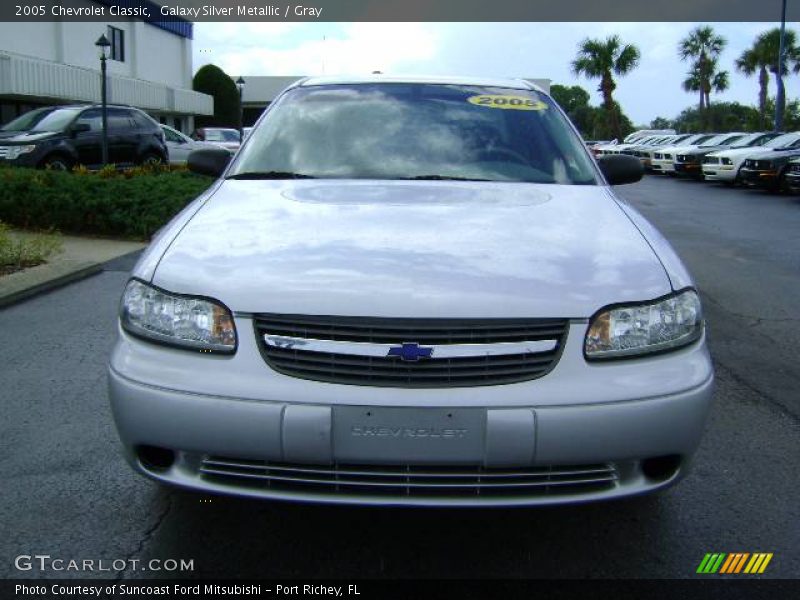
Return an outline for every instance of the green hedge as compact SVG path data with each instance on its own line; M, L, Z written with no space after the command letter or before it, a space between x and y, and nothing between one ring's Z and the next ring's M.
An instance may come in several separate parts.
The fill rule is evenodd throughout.
M96 235L146 240L192 200L209 187L213 179L181 171L165 169L136 169L126 172L103 171L96 173L77 172L73 173L17 168L0 168L0 220L16 227L37 230L57 230L63 233Z

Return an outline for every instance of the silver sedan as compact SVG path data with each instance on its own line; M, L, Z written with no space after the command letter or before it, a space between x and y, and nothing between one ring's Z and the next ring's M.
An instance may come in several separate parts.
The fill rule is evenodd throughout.
M532 505L608 499L663 489L684 478L703 433L712 396L713 378L699 296L692 279L666 240L638 213L615 195L611 185L637 181L642 169L636 158L617 154L594 160L562 111L544 91L522 80L391 78L383 75L363 78L319 78L297 82L270 106L233 160L221 150L201 150L188 157L191 170L218 176L217 181L164 228L135 267L120 304L119 334L109 368L111 406L126 455L135 470L159 482L209 492L275 499L366 504L439 505Z

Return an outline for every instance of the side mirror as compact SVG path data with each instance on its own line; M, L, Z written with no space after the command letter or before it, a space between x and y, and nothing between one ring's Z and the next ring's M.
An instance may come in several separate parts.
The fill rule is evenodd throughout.
M91 126L87 123L75 123L70 128L70 133L73 137L80 133L83 133L91 131Z
M220 148L204 148L192 151L188 156L187 165L189 170L195 173L219 177L226 169L232 157L231 153L228 150Z
M599 166L609 185L619 185L637 182L641 180L644 171L641 163L639 159L625 154L600 155L597 160Z

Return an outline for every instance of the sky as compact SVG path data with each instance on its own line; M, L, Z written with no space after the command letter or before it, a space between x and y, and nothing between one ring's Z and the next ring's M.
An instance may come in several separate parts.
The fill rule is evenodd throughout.
M580 85L592 94L592 104L599 105L598 81L572 75L570 64L581 40L618 34L625 43L635 44L641 51L641 63L631 74L617 79L616 97L633 123L645 125L658 116L674 118L686 107L698 103L696 96L683 91L681 84L690 65L680 61L676 51L680 41L697 23L218 23L196 22L195 26L194 69L212 62L233 76L264 75L312 75L361 74L379 70L386 74L447 75L548 78L561 85ZM708 23L728 41L719 64L730 73L730 90L710 98L755 105L759 86L756 77L747 78L736 71L734 62L752 43L757 34L778 24L765 23ZM800 75L786 78L787 97L800 97ZM799 23L787 23L787 27L800 31ZM770 96L775 95L775 83L771 81Z

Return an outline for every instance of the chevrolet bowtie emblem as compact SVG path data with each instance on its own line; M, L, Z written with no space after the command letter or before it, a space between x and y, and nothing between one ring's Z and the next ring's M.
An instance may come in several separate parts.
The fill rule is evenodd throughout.
M391 347L388 352L387 357L398 357L403 361L408 361L415 362L425 358L431 358L434 350L434 347L425 347L421 346L417 343L403 343L401 346Z

